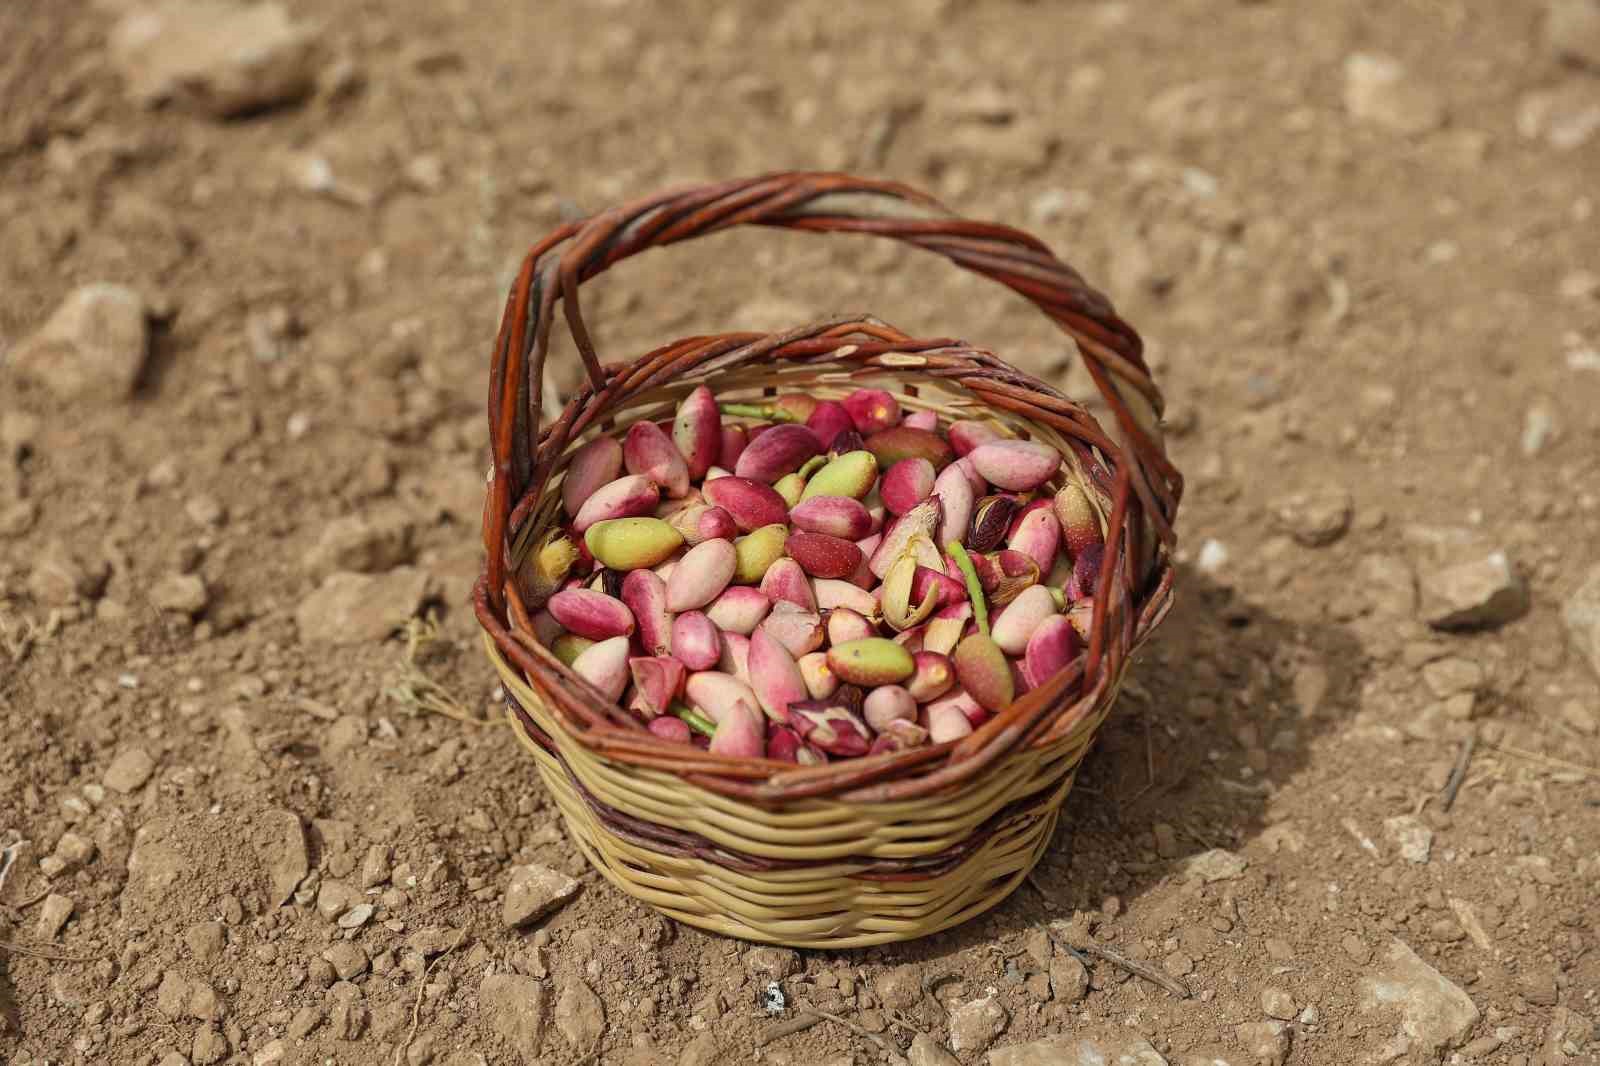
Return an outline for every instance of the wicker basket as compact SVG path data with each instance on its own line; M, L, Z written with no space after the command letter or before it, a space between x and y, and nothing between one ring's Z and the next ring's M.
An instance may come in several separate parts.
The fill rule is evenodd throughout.
M1160 442L1161 397L1142 360L1140 339L1103 298L1037 240L1007 227L964 220L905 186L833 174L787 173L663 193L563 226L529 251L511 291L493 354L489 407L493 460L483 523L487 562L474 594L487 652L504 683L512 727L530 750L576 844L614 885L678 921L748 940L808 947L843 948L910 939L950 927L992 908L1019 885L1044 852L1080 761L1113 702L1130 654L1166 615L1172 595L1172 523L1183 485ZM702 382L724 400L749 400L795 390L834 399L863 384L889 389L910 410L934 409L942 419L987 418L1014 435L1050 442L1066 457L1062 476L1078 479L1101 509L1107 543L1088 650L1077 662L960 741L815 767L725 758L658 739L580 679L537 641L509 573L559 512L559 483L572 452L587 439L643 419L670 418L678 400ZM1055 389L960 341L914 339L871 317L843 317L775 334L739 333L685 338L625 365L600 363L579 312L578 285L632 254L742 224L878 234L928 249L1023 294L1073 338L1118 424L1113 434ZM558 298L590 379L552 425L541 426L543 365Z

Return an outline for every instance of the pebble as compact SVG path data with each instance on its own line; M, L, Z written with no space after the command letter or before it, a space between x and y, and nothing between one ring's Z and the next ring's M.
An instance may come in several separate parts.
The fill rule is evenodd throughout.
M558 1001L555 1010L555 1023L558 1030L574 1050L581 1052L595 1048L605 1030L605 1011L601 1000L588 985L581 981L575 980L567 984Z
M744 957L744 964L747 970L752 976L763 979L780 980L800 972L802 962L797 952L791 949L771 946L760 946L748 950Z
M185 501L184 508L186 515L197 525L208 528L220 526L227 517L226 507L213 495L203 493L194 496Z
M1235 1036L1239 1044L1259 1063L1280 1066L1287 1060L1291 1048L1292 1030L1282 1021L1240 1023L1235 1026Z
M960 1061L946 1049L933 1037L926 1033L918 1033L907 1052L907 1057L911 1066L961 1066Z
M330 878L321 882L317 890L315 902L316 910L323 918L332 921L362 900L362 895L356 888L345 882Z
M92 841L75 833L66 832L58 840L52 856L56 859L56 873L65 872L83 867L93 859L97 847Z
M270 1066L283 1061L288 1052L288 1046L283 1039L275 1039L263 1045L252 1057L252 1066Z
M60 894L49 893L41 905L36 927L39 938L46 941L54 940L74 912L75 905L73 900Z
M327 577L318 589L302 600L294 615L301 640L307 643L349 645L381 641L406 624L426 600L430 585L429 575L421 569L402 567L377 576L348 572L337 572Z
M207 921L194 924L185 931L184 939L194 957L199 961L208 962L213 960L224 951L226 943L226 933L224 928L219 922Z
M916 1006L922 998L921 971L917 965L907 964L892 968L881 975L873 983L874 990L884 1006L892 1009L907 1010Z
M559 871L540 865L524 865L513 867L505 892L502 908L502 923L505 928L512 929L525 927L562 908L576 896L580 887L579 882Z
M969 1053L974 1057L986 1050L1004 1030L1009 1020L1008 1014L992 995L960 1005L949 1013L950 1049L959 1055Z
M1070 954L1062 953L1051 960L1049 972L1052 994L1056 1000L1067 1003L1075 1003L1080 1001L1086 996L1090 983L1090 975L1082 962Z
M64 542L51 540L36 557L29 576L28 591L38 603L48 606L68 606L80 600L92 600L100 594L109 576L109 569L102 564L91 564Z
M1494 628L1520 617L1528 611L1530 600L1526 580L1519 574L1504 551L1494 551L1484 556L1426 571L1421 576L1421 615L1434 629L1451 630Z
M1546 47L1563 59L1600 68L1600 0L1547 0L1542 35Z
M1534 973L1524 974L1519 978L1517 986L1520 993L1529 1003L1541 1006L1554 1006L1558 1001L1559 992L1554 973L1549 970L1540 970Z
M1214 576L1222 571L1228 562L1229 556L1228 550L1222 542L1215 539L1207 539L1202 544L1196 558L1195 566L1203 574Z
M369 959L364 949L358 945L348 942L342 942L332 946L322 953L322 959L329 963L340 980L349 981L367 971Z
M1040 1040L993 1049L987 1060L988 1066L1167 1066L1168 1061L1142 1036L1119 1033L1089 1036L1075 1033L1071 1035L1054 1035ZM1215 1066L1214 1062L1208 1060L1204 1066Z
M1270 1018L1286 1021L1293 1020L1297 1012L1293 997L1286 991L1280 988L1269 987L1261 992L1261 1003L1263 1012Z
M1272 508L1279 525L1304 547L1321 547L1333 544L1343 536L1350 526L1353 510L1353 501L1348 491L1335 485L1307 491L1294 493L1279 500Z
M1375 973L1360 979L1361 1011L1368 1013L1375 1011L1398 1015L1398 1035L1412 1052L1432 1060L1438 1059L1444 1050L1459 1045L1479 1020L1479 1012L1467 994L1420 958L1399 939L1391 939Z
M145 303L137 292L120 284L94 283L73 290L36 332L14 346L6 362L20 376L40 383L63 399L124 401L132 395L142 375L148 355L148 330Z
M414 556L414 524L410 517L398 511L386 511L373 516L353 515L336 519L324 526L316 542L303 558L303 567L310 576L319 579L336 572L375 573L387 571L410 562Z
M1359 965L1363 965L1371 959L1371 950L1360 937L1353 933L1347 933L1340 939L1341 947L1349 958Z
M209 592L203 579L198 574L171 574L155 582L150 588L148 593L151 604L159 610L193 616L204 611L209 601Z
M1416 135L1428 132L1441 124L1444 118L1444 108L1439 95L1430 87L1415 81L1400 62L1388 56L1370 53L1353 53L1345 59L1343 99L1346 110L1357 120L1401 134Z
M1166 956L1163 961L1163 968L1171 975L1175 977L1185 976L1193 972L1194 966L1193 959L1187 954L1181 951L1173 951Z
M108 767L102 779L104 786L123 795L130 794L143 786L153 774L156 764L151 755L143 748L129 748L117 755Z
M324 1020L325 1014L322 1008L318 1006L305 1006L296 1011L288 1024L287 1033L292 1039L301 1039L313 1032Z
M1600 678L1600 564L1591 567L1582 583L1568 598L1562 607L1562 619L1572 646L1588 663L1596 676Z
M1383 824L1386 836L1396 844L1402 859L1415 864L1426 864L1429 859L1434 832L1419 819L1409 814L1385 819Z
M1206 883L1237 879L1248 866L1248 860L1232 852L1222 849L1211 849L1192 856L1183 863L1182 869L1185 875L1198 878Z
M1423 665L1421 672L1425 686L1439 699L1446 699L1464 693L1474 693L1482 689L1486 680L1483 668L1477 661L1454 656L1434 660Z
M407 946L425 958L431 958L466 943L468 938L457 930L442 926L433 926L422 929L407 939Z
M352 907L339 917L337 923L339 928L347 930L358 929L370 921L375 912L375 906L369 903L361 903Z
M229 1053L230 1049L228 1041L224 1034L218 1030L209 1026L203 1026L196 1031L191 1047L191 1061L197 1066L210 1066L223 1060Z
M286 810L268 811L258 819L262 835L257 844L257 850L268 877L270 902L275 907L288 901L294 894L296 888L307 875L309 868L309 859L302 825L298 816Z
M545 1024L544 986L531 977L509 974L491 974L481 981L478 994L479 1009L485 1024L509 1044L528 1063L538 1062ZM703 1061L709 1064L713 1060L707 1057ZM686 1050L684 1061L688 1061Z
M310 27L292 22L283 4L272 2L243 5L210 0L194 0L177 9L169 5L148 5L130 9L113 28L108 41L111 63L121 71L129 97L149 107L169 100L214 119L231 118L302 100L311 93L323 58L317 35Z
M360 988L347 981L340 981L330 987L327 994L333 1005L329 1013L330 1030L335 1039L350 1041L358 1039L364 1031L370 1018L370 1012L365 1003Z
M390 879L392 866L393 849L386 845L371 845L365 855L361 868L359 882L362 889L372 889L383 885Z
M1558 151L1567 152L1583 147L1600 131L1600 89L1590 83L1592 79L1576 79L1552 88L1531 91L1523 95L1518 103L1515 119L1518 133L1526 139L1541 141Z

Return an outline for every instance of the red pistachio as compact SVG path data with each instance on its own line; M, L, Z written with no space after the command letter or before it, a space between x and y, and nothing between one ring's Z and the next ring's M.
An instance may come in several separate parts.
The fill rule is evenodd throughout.
M789 519L796 529L858 541L869 534L871 521L866 509L859 500L843 496L814 496L799 503L789 512Z
M950 444L957 456L965 457L982 444L1005 439L1001 433L986 423L967 420L952 422L948 435Z
M915 653L913 657L915 670L913 677L906 682L906 689L916 702L923 703L936 699L948 691L955 681L954 669L947 655L925 649Z
M951 658L961 685L974 700L984 708L997 712L1009 706L1014 697L1014 687L1010 666L999 646L991 639L980 634L973 634L962 639Z
M620 598L636 622L640 646L651 656L663 656L671 653L673 620L667 609L668 586L658 575L648 570L636 570L628 573L622 582Z
M802 425L786 424L773 427L752 440L739 457L734 473L738 477L769 484L796 470L809 458L824 453L823 445L810 430Z
M741 532L750 532L761 527L786 522L790 510L783 499L770 485L739 476L729 476L705 482L701 491L707 502L721 508L730 514Z
M902 423L905 427L932 432L936 432L938 428L938 417L935 412L925 410L906 415Z
M631 475L609 482L590 495L578 508L571 527L576 534L583 534L597 522L629 517L651 516L659 501L659 489L649 478L641 475Z
M717 663L721 654L721 643L716 625L701 611L687 611L677 616L671 623L671 654L692 671L711 670Z
M667 713L672 702L681 694L686 676L685 664L672 657L633 657L627 661L636 694L629 708L645 718L652 718Z
M670 437L654 422L640 421L631 426L624 440L624 462L630 474L647 477L671 497L685 496L689 490L689 472L684 458Z
M603 486L617 479L623 467L623 448L613 437L602 435L588 442L575 452L567 468L561 488L563 504L568 515L576 515L584 502Z
M679 405L672 427L672 440L685 461L691 480L701 479L708 469L718 461L721 448L721 416L714 395L702 384L689 393Z
M547 607L552 616L567 630L598 641L614 637L632 635L636 621L628 608L620 601L602 593L583 589L564 589L551 597Z
M974 469L990 483L1002 489L1023 492L1039 488L1055 474L1061 465L1061 457L1054 447L1035 441L1008 440L988 443L973 450L970 455Z
M841 404L835 401L820 401L805 421L806 426L812 431L818 440L831 447L831 443L844 431L854 431L854 424L849 414Z
M803 610L814 611L818 608L811 582L798 562L786 557L773 562L762 577L759 588L773 603L788 602Z
M824 578L844 578L851 574L863 559L861 551L853 542L824 534L797 530L788 537L783 550L794 560L811 576Z
M929 496L933 491L936 475L933 464L919 456L899 461L887 469L879 485L879 494L887 510L892 514L901 515Z
M866 754L871 744L871 734L859 717L847 707L831 701L809 700L789 704L790 722L798 734L808 743L830 754L850 757Z
M874 455L881 469L886 469L908 458L922 458L930 462L936 471L942 471L955 457L950 445L936 433L903 425L870 434L865 438L864 447Z
M749 437L745 427L725 425L721 429L718 457L714 465L730 471L735 467L739 456L747 445Z
M898 402L891 393L881 389L857 389L845 397L842 403L857 430L866 435L898 425L901 418L901 412Z

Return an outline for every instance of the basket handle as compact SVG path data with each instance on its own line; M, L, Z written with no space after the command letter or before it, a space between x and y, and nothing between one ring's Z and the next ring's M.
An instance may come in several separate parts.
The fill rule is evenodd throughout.
M1163 540L1172 543L1171 521L1181 490L1181 478L1166 456L1160 425L1163 397L1142 357L1142 339L1103 296L1038 240L1009 226L962 219L927 195L901 184L823 172L790 172L666 191L562 226L529 250L509 295L492 357L489 404L493 467L484 524L492 596L499 604L506 526L513 506L529 486L540 432L543 373L555 300L560 299L568 326L597 394L608 384L581 313L578 286L630 255L740 225L763 225L807 231L865 233L897 239L941 255L1024 296L1076 342L1090 376L1114 414L1130 450L1123 463L1146 514Z

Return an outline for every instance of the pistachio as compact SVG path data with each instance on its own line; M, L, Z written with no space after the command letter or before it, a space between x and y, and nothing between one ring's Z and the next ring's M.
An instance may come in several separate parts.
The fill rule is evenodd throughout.
M772 486L775 492L787 507L792 507L801 500L806 483L806 477L798 471L779 478Z
M820 402L807 393L789 393L774 399L772 404L775 416L780 420L804 424Z
M859 500L867 495L877 481L878 461L869 451L857 450L841 454L831 460L808 480L801 497L802 502L820 496L842 496Z
M809 429L802 425L787 424L772 427L751 440L739 457L734 474L740 477L769 484L798 469L810 457L824 453L824 446Z
M1038 583L1041 575L1037 562L1030 556L1006 549L995 552L971 556L971 558L989 605L1002 606L1012 601L1024 590Z
M798 754L804 745L799 736L792 728L781 726L769 728L766 743L765 757L773 761L798 762Z
M627 684L629 676L627 666L629 651L629 640L624 636L618 636L599 641L579 654L572 663L572 670L596 688L608 701L615 702L622 694Z
M824 627L819 613L805 610L787 601L777 601L759 627L784 645L797 658L820 648L824 641Z
M855 451L865 450L865 441L861 434L852 427L841 432L829 443L828 449L831 457L835 457Z
M719 656L716 668L721 672L730 673L746 683L751 683L748 668L748 655L750 642L747 636L731 632L721 632L719 638Z
M876 636L876 629L869 620L853 610L841 607L830 611L827 618L827 637L830 644L837 645Z
M797 662L810 697L814 699L826 699L834 694L840 683L838 678L827 664L827 654L822 651L813 651L800 657Z
M708 751L712 753L737 758L761 758L765 751L765 731L764 722L756 709L740 704L740 712L729 715L717 723Z
M864 702L863 717L867 725L877 731L882 732L895 720L915 720L917 713L917 704L908 690L898 685L880 685L869 692Z
M925 649L913 654L914 674L906 683L906 689L916 703L928 702L939 697L949 690L955 680L953 667L947 655Z
M1030 638L1044 621L1057 614L1056 606L1048 588L1042 585L1034 585L1024 590L998 614L991 624L991 637L1003 652L1012 656L1020 656L1025 652Z
M869 592L857 585L843 580L818 578L812 582L819 610L830 611L836 608L847 608L865 617L878 613L879 605L877 599Z
M1026 506L1013 521L1010 535L1007 544L1009 549L1028 555L1036 561L1042 573L1047 573L1053 568L1061 542L1061 528L1049 500L1036 500Z
M876 457L881 468L886 470L904 460L911 458L925 458L937 471L941 471L956 458L950 445L936 433L903 425L869 434L863 446Z
M666 609L672 613L705 607L724 591L732 580L737 564L737 551L728 540L717 539L702 542L682 556L666 585Z
M734 543L736 554L735 582L746 585L759 583L771 565L784 555L788 529L786 525L779 523L762 527L743 537L738 538Z
M578 509L572 523L573 531L582 535L597 522L621 518L649 515L654 511L659 501L659 489L650 479L641 475L630 475L605 484L588 497Z
M969 457L976 472L996 487L1019 492L1030 491L1044 485L1057 471L1061 464L1061 457L1054 447L1035 441L1005 440L981 445L970 453Z
M666 714L682 691L686 676L685 664L672 657L632 657L627 661L635 693L629 709L647 719Z
M901 412L898 402L892 394L882 389L857 389L843 399L842 405L849 415L856 429L863 434L869 434L895 426L901 421Z
M1096 543L1089 545L1077 554L1074 560L1073 574L1067 585L1066 594L1069 602L1096 595L1104 554L1104 545Z
M952 463L941 471L933 481L933 494L939 498L939 526L934 531L934 544L947 544L954 540L959 540L967 534L967 527L972 519L972 511L978 500L978 490L973 488L965 467L960 463Z
M686 611L672 619L670 645L672 655L680 661L691 671L709 670L718 663L721 653L721 644L717 628L707 615L699 611Z
M964 457L983 444L1005 439L1004 435L986 423L968 420L960 420L952 423L948 433L949 442L957 456Z
M567 631L599 641L618 636L626 636L634 633L635 621L629 609L621 602L602 593L583 589L564 589L551 597L546 609Z
M930 740L936 744L962 739L973 732L973 725L963 706L963 701L970 702L970 698L964 692L928 703L926 710L927 726Z
M895 520L886 530L869 563L873 573L881 578L898 559L909 552L914 555L919 564L934 567L941 567L944 561L931 540L941 518L941 503L937 496L922 501Z
M670 655L672 648L672 618L667 609L668 583L650 570L634 570L623 579L620 598L632 614L636 623L640 645L651 656Z
M1003 494L984 496L976 503L963 544L972 552L988 552L997 549L1005 538L1012 518L1018 509L1018 503L1015 497Z
M1075 558L1090 545L1103 543L1103 536L1097 515L1082 487L1075 482L1069 481L1055 495L1053 501L1054 512L1060 526L1066 551Z
M562 633L551 643L551 650L563 664L571 666L577 657L596 642L589 638L572 633Z
M945 571L917 565L911 589L911 601L920 603L931 588L935 591L936 606L941 608L967 600L968 596L964 582L953 578Z
M911 653L891 640L876 637L851 641L829 649L829 666L842 681L867 687L900 682L910 677L915 670Z
M810 581L798 563L789 557L775 560L762 578L759 587L774 603L787 602L807 611L817 611L817 601Z
M689 473L686 461L670 437L654 422L640 421L630 427L623 443L624 463L630 474L647 477L670 496L679 497L686 495L689 490Z
M1080 642L1076 631L1067 616L1056 614L1046 619L1035 629L1026 646L1023 672L1030 688L1040 686L1069 664L1079 652Z
M932 410L923 410L906 415L902 422L903 426L914 429L931 432L938 432L938 415Z
M702 488L702 493L708 503L721 508L731 515L740 532L748 533L765 526L784 523L790 509L780 494L770 485L738 476L729 476L705 483Z
M854 423L843 405L835 401L826 400L818 403L806 420L807 427L812 430L817 439L829 445L844 431L854 431Z
M720 448L715 465L728 470L735 468L739 456L748 444L748 435L745 427L734 425L723 425L721 432Z
M648 720L647 728L655 736L668 742L686 745L691 744L691 732L689 726L679 718L669 715L665 715Z
M845 756L863 755L870 749L871 739L868 729L856 714L847 707L834 702L823 700L807 700L791 704L789 721L797 733L808 743L830 754Z
M695 388L679 405L673 422L672 440L687 465L689 479L696 480L703 478L707 470L719 460L722 440L721 417L714 396L706 386L702 385Z
M857 499L839 496L813 496L797 504L789 513L789 520L796 529L816 533L821 533L857 542L869 534L871 521L866 509Z
M682 535L668 523L652 517L631 517L597 522L585 532L585 543L594 558L608 569L628 571L653 567L671 557L684 543Z
M918 567L914 555L908 552L889 568L880 593L881 607L884 620L895 630L903 631L919 624L929 617L938 606L939 590L930 585L915 607L911 606L914 581Z
M742 706L759 716L759 703L754 692L748 684L729 674L713 671L699 671L688 674L685 685L685 694L689 703L719 724L727 718L738 715Z
M973 608L971 602L963 602L939 610L924 628L923 650L949 656L973 619Z
M723 632L748 636L768 613L771 605L770 599L756 589L740 585L734 585L725 590L705 611L706 616Z
M933 464L921 457L913 457L902 460L887 468L879 487L880 496L889 512L896 515L903 514L932 493L936 475Z
M802 674L794 657L784 645L763 628L757 628L751 635L747 663L752 688L768 718L782 723L789 720L788 708L792 703L810 699Z
M1009 706L1014 696L1014 685L1010 666L999 646L989 637L979 634L973 634L962 639L955 649L952 660L959 682L973 700L986 709L997 712Z
M860 549L852 542L825 534L797 531L788 535L783 550L811 576L825 578L844 578L849 576L861 562L863 557Z
M616 480L623 469L623 447L613 437L601 435L586 443L574 452L561 483L562 501L568 515L577 515L583 503L603 486Z
M888 723L886 728L874 741L868 752L868 756L896 752L918 747L928 742L929 736L928 731L914 721L897 719Z

